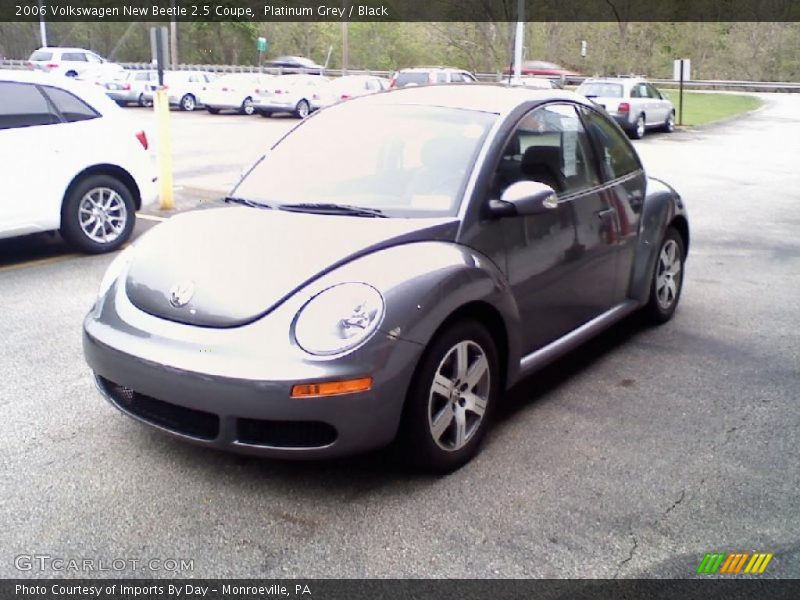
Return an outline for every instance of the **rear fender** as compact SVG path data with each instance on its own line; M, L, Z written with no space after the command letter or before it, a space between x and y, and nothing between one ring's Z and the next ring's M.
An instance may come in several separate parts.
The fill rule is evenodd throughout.
M680 196L673 188L658 179L648 178L647 187L647 192L644 203L639 234L630 284L630 297L643 305L648 301L651 283L660 245L667 229L677 217L683 217L688 224L686 209Z

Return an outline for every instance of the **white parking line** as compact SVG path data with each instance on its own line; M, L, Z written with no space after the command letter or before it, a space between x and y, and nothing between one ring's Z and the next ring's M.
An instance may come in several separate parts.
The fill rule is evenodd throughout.
M137 213L137 218L140 218L144 220L154 221L158 222L162 222L168 220L169 217L163 217L145 214L139 213Z

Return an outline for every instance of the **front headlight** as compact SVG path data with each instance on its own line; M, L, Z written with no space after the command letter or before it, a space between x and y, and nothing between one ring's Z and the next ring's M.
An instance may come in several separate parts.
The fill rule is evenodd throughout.
M326 289L315 296L303 306L299 312L294 325L295 339L302 349L311 354L318 355L328 355L339 354L355 347L367 340L375 331L380 324L384 311L384 303L381 295L374 287L361 283L344 283Z
M101 281L98 293L98 298L104 296L114 282L132 261L134 248L133 246L129 246L119 253L109 265Z

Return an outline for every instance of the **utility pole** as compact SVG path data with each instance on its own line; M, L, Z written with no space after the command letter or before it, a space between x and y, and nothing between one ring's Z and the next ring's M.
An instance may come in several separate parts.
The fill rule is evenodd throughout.
M46 25L44 17L45 13L42 0L39 0L40 18L40 25L41 47L48 47L47 36Z
M178 53L177 30L177 24L175 14L176 10L173 10L173 15L170 22L170 44L171 64L172 70L177 70L178 62ZM172 0L172 8L176 9L176 0Z
M524 0L518 0L517 5L517 18L514 51L514 65L513 74L515 82L521 80L521 68L524 37Z
M342 74L346 74L347 70L349 66L349 43L348 36L349 24L347 20L343 20L341 25L342 29Z

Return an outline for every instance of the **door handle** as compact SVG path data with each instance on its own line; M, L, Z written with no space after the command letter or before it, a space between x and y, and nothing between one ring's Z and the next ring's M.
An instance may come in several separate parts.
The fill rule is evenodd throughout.
M616 209L612 207L608 207L610 208L603 209L595 213L598 217L602 219L616 212Z

